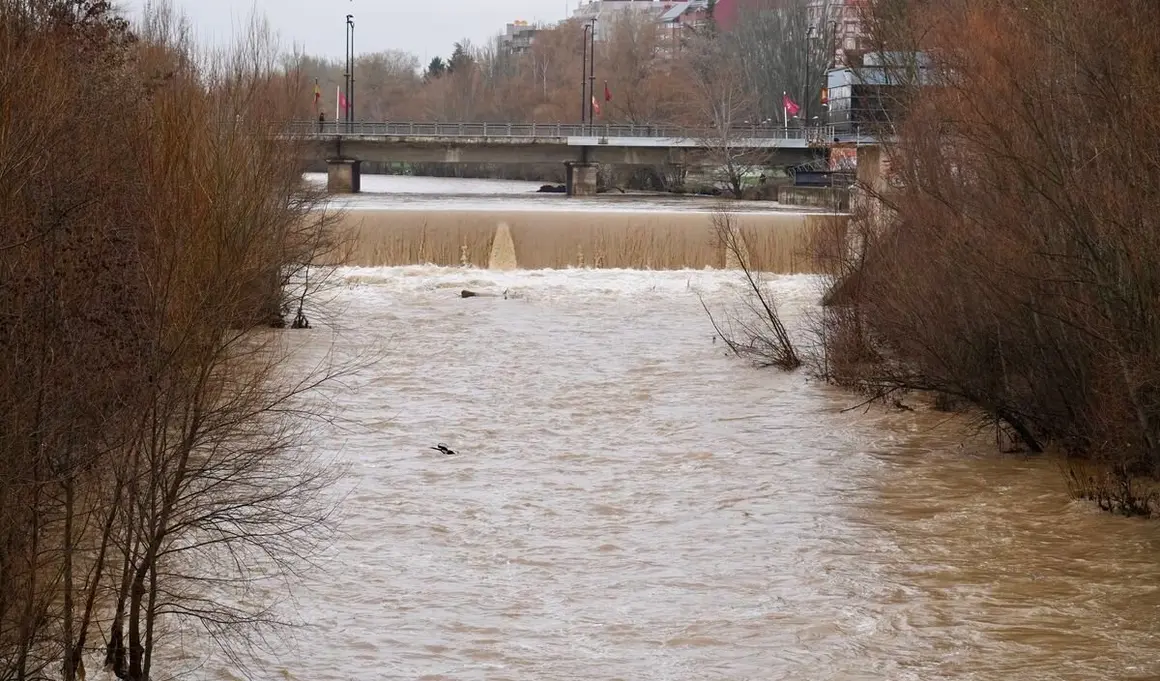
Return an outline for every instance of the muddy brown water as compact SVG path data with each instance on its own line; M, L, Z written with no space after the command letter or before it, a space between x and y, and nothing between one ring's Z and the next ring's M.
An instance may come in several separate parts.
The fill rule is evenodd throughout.
M319 444L351 465L343 528L320 575L292 586L306 627L253 665L257 677L275 679L724 680L1160 679L1159 523L1109 516L1070 498L1052 460L998 454L987 434L977 435L941 414L848 410L858 399L795 374L755 370L723 354L703 315L699 295L721 311L737 303L737 274L729 271L514 270L413 266L345 269L330 319L301 337L309 349L382 347L387 356L334 393L345 424ZM793 329L817 298L816 281L798 274L772 280ZM213 655L200 672L212 678L237 678L233 665ZM427 448L444 441L461 453L447 458ZM508 296L458 298L462 288Z

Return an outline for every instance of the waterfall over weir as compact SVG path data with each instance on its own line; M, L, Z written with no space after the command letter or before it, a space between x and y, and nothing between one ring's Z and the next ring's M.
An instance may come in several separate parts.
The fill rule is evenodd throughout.
M555 210L367 210L355 208L343 215L343 223L352 235L353 246L349 264L357 266L396 266L417 264L458 265L500 270L580 267L659 270L736 267L735 258L728 257L714 232L712 211L615 211L589 210L570 212ZM730 216L733 227L741 233L751 262L756 269L777 273L803 273L815 271L808 249L810 235L823 220L845 219L817 214L743 212Z

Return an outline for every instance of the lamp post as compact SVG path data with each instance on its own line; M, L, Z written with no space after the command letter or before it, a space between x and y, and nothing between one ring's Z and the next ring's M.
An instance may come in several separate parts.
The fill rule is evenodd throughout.
M353 15L349 14L346 17L346 96L347 103L346 114L346 119L350 124L354 119L354 86L355 82L354 65L355 60L354 53L354 28Z
M586 78L587 72L588 48L588 39L589 31L592 25L586 23L583 28L582 41L582 60L581 83L581 125L586 121L587 104L586 97L587 82Z
M593 124L594 74L594 49L595 17L583 26L582 45L581 97L581 124L587 120L588 124Z
M823 80L823 85L826 95L826 101L821 103L826 115L826 124L828 125L832 123L831 115L832 111L829 99L829 74L835 67L835 57L838 44L837 33L837 21L832 20L829 22L830 30L830 38L829 43L824 47L827 51L826 68L825 76Z
M804 88L802 100L803 125L808 127L810 119L809 117L810 89L810 61L811 57L810 42L814 36L817 29L812 25L808 27L805 43L804 68Z
M590 125L594 125L593 109L595 104L594 67L595 55L595 47L594 43L596 18L592 18L591 29L589 36L589 76L588 121Z

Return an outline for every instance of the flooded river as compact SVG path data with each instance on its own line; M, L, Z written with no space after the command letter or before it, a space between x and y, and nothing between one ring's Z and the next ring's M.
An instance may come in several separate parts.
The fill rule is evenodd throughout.
M295 588L301 615L308 622L287 651L258 660L256 675L269 679L626 680L724 680L1146 679L1160 676L1159 524L1113 517L1068 499L1055 463L996 453L989 437L972 435L940 414L848 410L858 399L795 374L753 369L725 355L713 338L697 295L720 308L738 295L737 274L726 271L514 270L410 266L345 269L330 320L305 333L312 347L381 348L386 358L365 369L336 398L345 423L325 440L351 468L343 529L319 579ZM773 279L793 327L816 298L813 280L805 274ZM451 458L428 449L441 441L460 452ZM230 678L225 662L212 661L217 678ZM461 299L464 288L498 295Z

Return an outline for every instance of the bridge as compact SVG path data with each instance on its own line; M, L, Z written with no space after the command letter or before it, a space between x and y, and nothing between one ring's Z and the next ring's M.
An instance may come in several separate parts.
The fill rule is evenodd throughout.
M515 163L564 163L568 195L588 195L596 192L596 165L712 165L747 157L747 162L790 166L820 157L836 133L832 127L792 128L761 126L737 126L728 130L688 128L674 126L512 123L453 123L309 121L292 123L284 134L288 138L306 142L310 158L328 163L328 190L334 193L359 192L361 162Z

